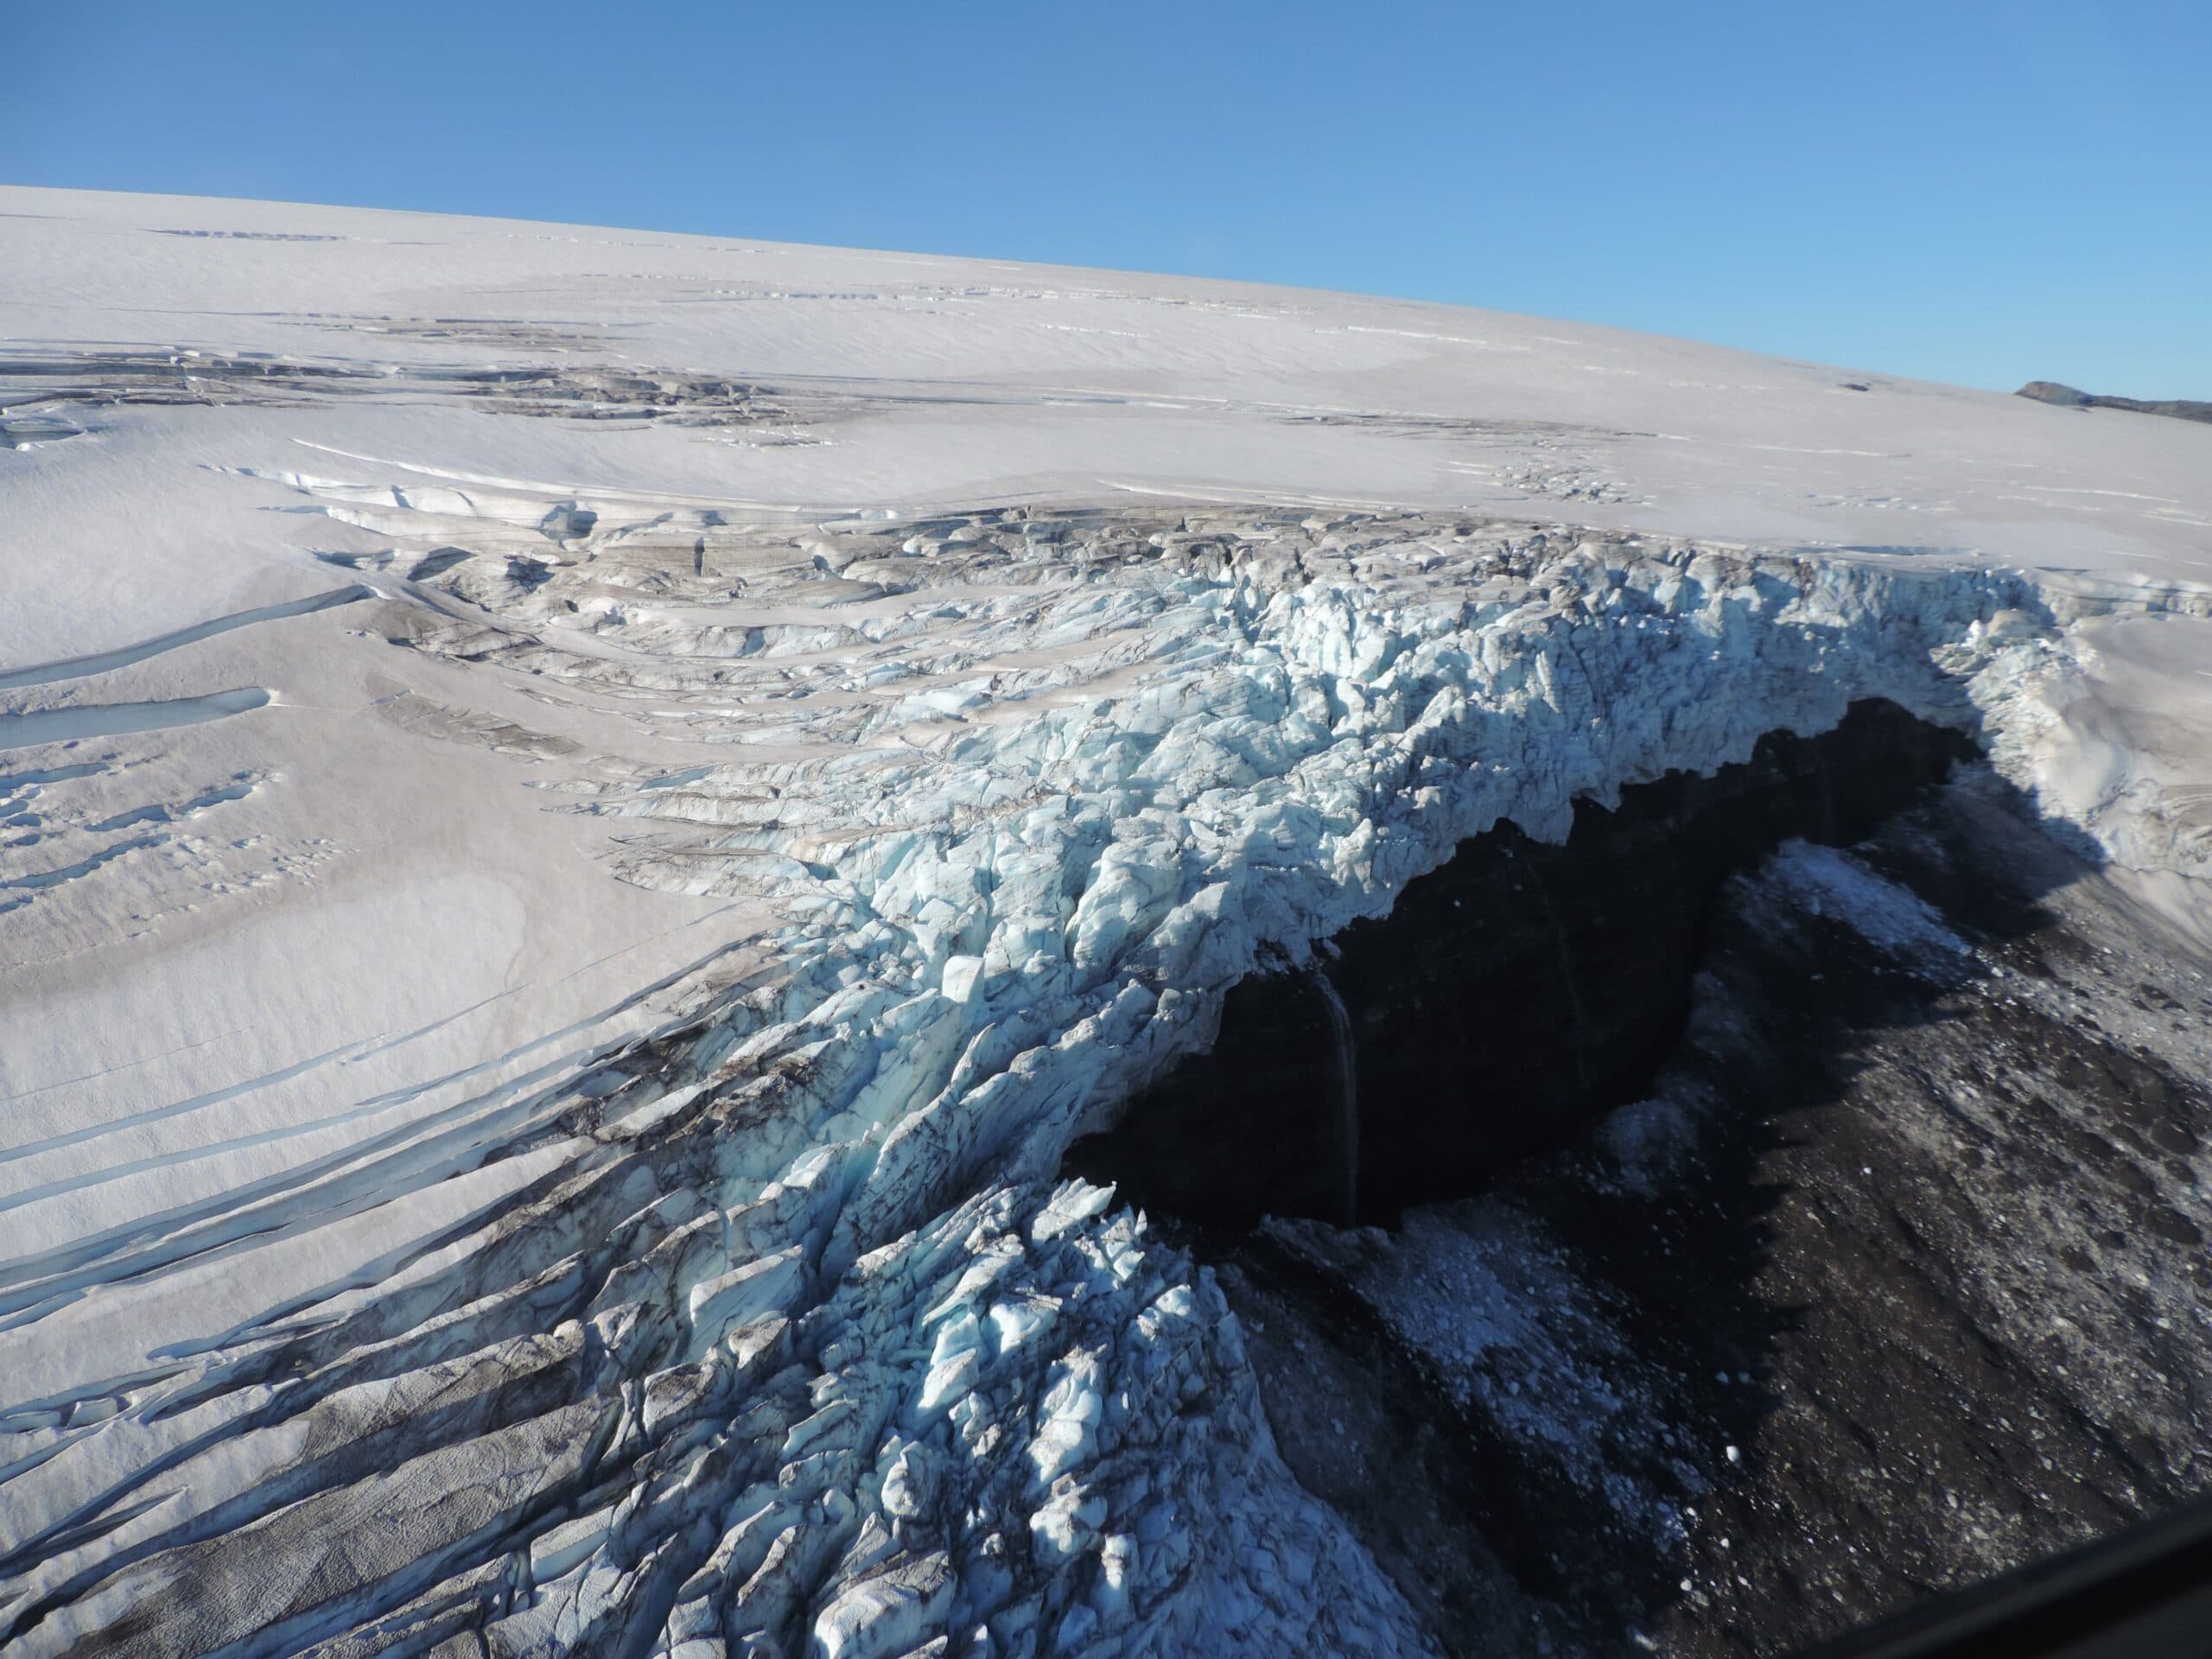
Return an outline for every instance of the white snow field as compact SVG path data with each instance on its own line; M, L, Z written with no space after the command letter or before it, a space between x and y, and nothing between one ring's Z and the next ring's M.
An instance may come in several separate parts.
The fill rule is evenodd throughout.
M1335 295L966 260L286 205L0 188L0 1644L10 1654L940 1654L1416 1653L1429 1637L1342 1520L1288 1475L1216 1283L1104 1190L1055 1179L1065 1147L1210 1032L1224 991L1265 955L1291 961L1501 819L1556 836L1577 798L1744 758L1767 730L1821 731L1868 695L1976 733L1997 768L2190 938L2212 934L2212 430L1527 318Z

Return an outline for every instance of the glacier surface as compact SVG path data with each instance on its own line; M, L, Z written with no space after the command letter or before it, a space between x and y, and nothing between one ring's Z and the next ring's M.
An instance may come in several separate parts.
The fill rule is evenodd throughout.
M1376 1561L1279 1458L1237 1325L1213 1278L1103 1189L1058 1177L1066 1147L1212 1033L1225 990L1262 963L1295 963L1495 823L1560 837L1577 800L1745 759L1762 733L1823 730L1868 696L1974 734L1999 772L2182 930L2202 938L2202 675L2212 659L2203 434L2182 426L2122 447L2060 410L1902 382L1859 393L1812 366L1476 313L1146 278L331 210L8 190L1 461L0 772L0 1635L13 1653L962 1654L1426 1651L1430 1637Z

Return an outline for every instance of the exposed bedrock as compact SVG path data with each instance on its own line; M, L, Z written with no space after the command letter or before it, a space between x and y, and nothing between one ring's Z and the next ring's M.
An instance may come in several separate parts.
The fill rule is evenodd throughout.
M1385 918L1353 922L1313 968L1253 976L1230 990L1212 1051L1186 1059L1131 1108L1116 1128L1077 1145L1070 1166L1148 1207L1211 1226L1246 1227L1267 1213L1394 1224L1406 1205L1463 1196L1509 1161L1644 1093L1688 1020L1692 983L1722 883L1791 836L1835 845L1858 840L1973 750L1965 737L1870 698L1820 736L1769 734L1750 760L1703 776L1682 772L1624 790L1616 810L1582 800L1565 842L1539 843L1508 823L1466 842L1446 865L1412 882Z
M2116 396L2091 394L2059 383L2035 379L2018 389L2018 396L2072 409L2107 409L2157 415L2201 422L2212 422L2212 402L2181 399L2145 400Z

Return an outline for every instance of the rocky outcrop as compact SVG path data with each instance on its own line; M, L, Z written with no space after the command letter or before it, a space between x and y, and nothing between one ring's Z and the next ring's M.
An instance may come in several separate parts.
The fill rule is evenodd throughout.
M2089 394L2059 383L2038 380L2023 385L2016 395L2064 407L2110 409L2164 416L2199 422L2212 422L2212 402L2185 400L2143 400L2112 396Z
M546 804L625 821L624 879L741 899L765 918L756 964L700 972L662 1023L298 1166L242 1163L232 1186L85 1223L51 1187L54 1231L29 1230L0 1288L0 1638L23 1655L218 1651L766 1654L1423 1651L1438 1630L1332 1508L1290 1477L1222 1287L1099 1185L1053 1179L1068 1146L1214 1036L1224 995L1260 967L1325 961L1319 948L1491 830L1554 842L1626 788L1752 760L1765 734L1827 730L1867 697L1987 738L2002 762L2064 624L2034 582L2013 573L1860 563L1417 515L978 511L917 524L735 524L704 505L287 474L308 507L391 539L385 637L467 671L489 662L607 715L677 720L728 759L658 775L573 748L541 747ZM251 1271L265 1249L308 1262L324 1232L493 1169L497 1202L429 1209L414 1244L233 1326L105 1369L73 1333L207 1273Z

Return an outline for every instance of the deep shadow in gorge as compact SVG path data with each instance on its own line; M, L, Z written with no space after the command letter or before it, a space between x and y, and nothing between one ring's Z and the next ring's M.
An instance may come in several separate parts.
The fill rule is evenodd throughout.
M2183 1331L2208 1290L2203 1143L2212 1139L2204 979L1981 769L1938 788L1965 743L1877 703L1822 739L1770 738L1749 766L1626 791L1618 812L1585 808L1563 848L1494 834L1408 891L1389 918L1351 929L1331 969L1357 1033L1362 1218L1406 1230L1339 1228L1342 1130L1328 1012L1312 981L1287 975L1241 988L1214 1055L1181 1066L1115 1133L1077 1147L1071 1166L1113 1179L1216 1268L1240 1318L1283 1455L1306 1486L1340 1510L1451 1652L1777 1654L2152 1514L2212 1483L2212 1431L2195 1397L2212 1364ZM1953 940L1913 950L1875 942L1882 924L1791 882L1824 861ZM1789 836L1851 848L1849 855L1769 853ZM1649 1131L1672 1155L1627 1158L1621 1145Z
M1463 843L1449 863L1407 886L1388 918L1355 923L1331 943L1336 958L1317 972L1258 975L1231 989L1212 1052L1187 1059L1130 1108L1116 1129L1078 1144L1068 1166L1094 1180L1118 1182L1124 1198L1203 1227L1242 1230L1268 1213L1392 1225L1405 1206L1466 1195L1493 1172L1645 1091L1682 1031L1713 905L1723 882L1791 836L1837 845L1858 840L1974 750L1961 734L1916 720L1893 703L1855 702L1837 728L1811 738L1769 734L1750 760L1706 777L1681 772L1623 791L1617 810L1581 802L1565 843L1538 843L1509 824ZM1357 1084L1357 1148L1345 1145L1332 994L1349 1013ZM1356 1166L1356 1205L1345 1198L1346 1165Z

